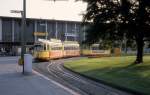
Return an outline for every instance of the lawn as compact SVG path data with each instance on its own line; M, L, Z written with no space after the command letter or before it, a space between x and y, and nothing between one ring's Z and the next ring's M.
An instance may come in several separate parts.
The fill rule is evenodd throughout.
M90 77L102 80L108 83L114 84L118 86L130 89L136 91L144 93L148 95L150 95L150 56L145 56L144 59L144 63L142 64L133 65L132 63L134 62L135 58L135 56L125 56L123 57L113 57L95 58L83 58L79 60L75 61L71 61L64 64L64 66L68 68L74 70L72 71L78 72L87 76L91 76Z

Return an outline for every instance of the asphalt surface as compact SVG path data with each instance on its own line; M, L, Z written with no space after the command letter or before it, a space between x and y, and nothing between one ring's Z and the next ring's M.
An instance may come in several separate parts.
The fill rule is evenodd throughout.
M62 85L57 82L56 82L41 74L33 70L32 74L28 75L23 75L22 72L22 66L21 66L17 64L19 57L10 57L4 56L6 57L0 57L0 95L79 95L79 94L68 88Z
M75 58L61 59L57 60L53 60L49 62L44 62L34 63L33 67L35 71L39 72L40 73L57 82L68 88L73 90L73 91L77 92L81 95L133 95L126 92L121 91L113 88L96 82L81 76L74 73L65 69L64 67L63 69L63 63L67 61L72 61L80 59L80 57L77 57Z

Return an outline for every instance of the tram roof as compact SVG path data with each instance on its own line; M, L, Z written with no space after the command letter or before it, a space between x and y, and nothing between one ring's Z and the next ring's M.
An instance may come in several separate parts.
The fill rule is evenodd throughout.
M92 44L92 46L100 47L99 46L100 44Z
M61 43L61 40L57 39L50 39L51 42Z
M69 44L80 44L76 41L65 41L62 43Z
M65 41L63 42L64 46L79 46L79 43L76 41Z

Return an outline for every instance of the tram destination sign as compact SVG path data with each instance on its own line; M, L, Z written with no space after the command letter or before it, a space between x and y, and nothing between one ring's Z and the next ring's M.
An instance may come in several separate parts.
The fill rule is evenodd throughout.
M49 34L46 32L34 32L34 36L47 36Z

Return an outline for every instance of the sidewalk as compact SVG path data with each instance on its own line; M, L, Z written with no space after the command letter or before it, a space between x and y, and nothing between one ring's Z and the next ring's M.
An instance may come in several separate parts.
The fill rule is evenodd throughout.
M11 63L3 64L5 63L0 63L0 95L77 95L76 93L69 89L57 83L52 80L48 79L47 77L45 78L41 75L37 73L33 72L33 74L28 76L22 75L22 67L17 65L17 63L9 64Z

